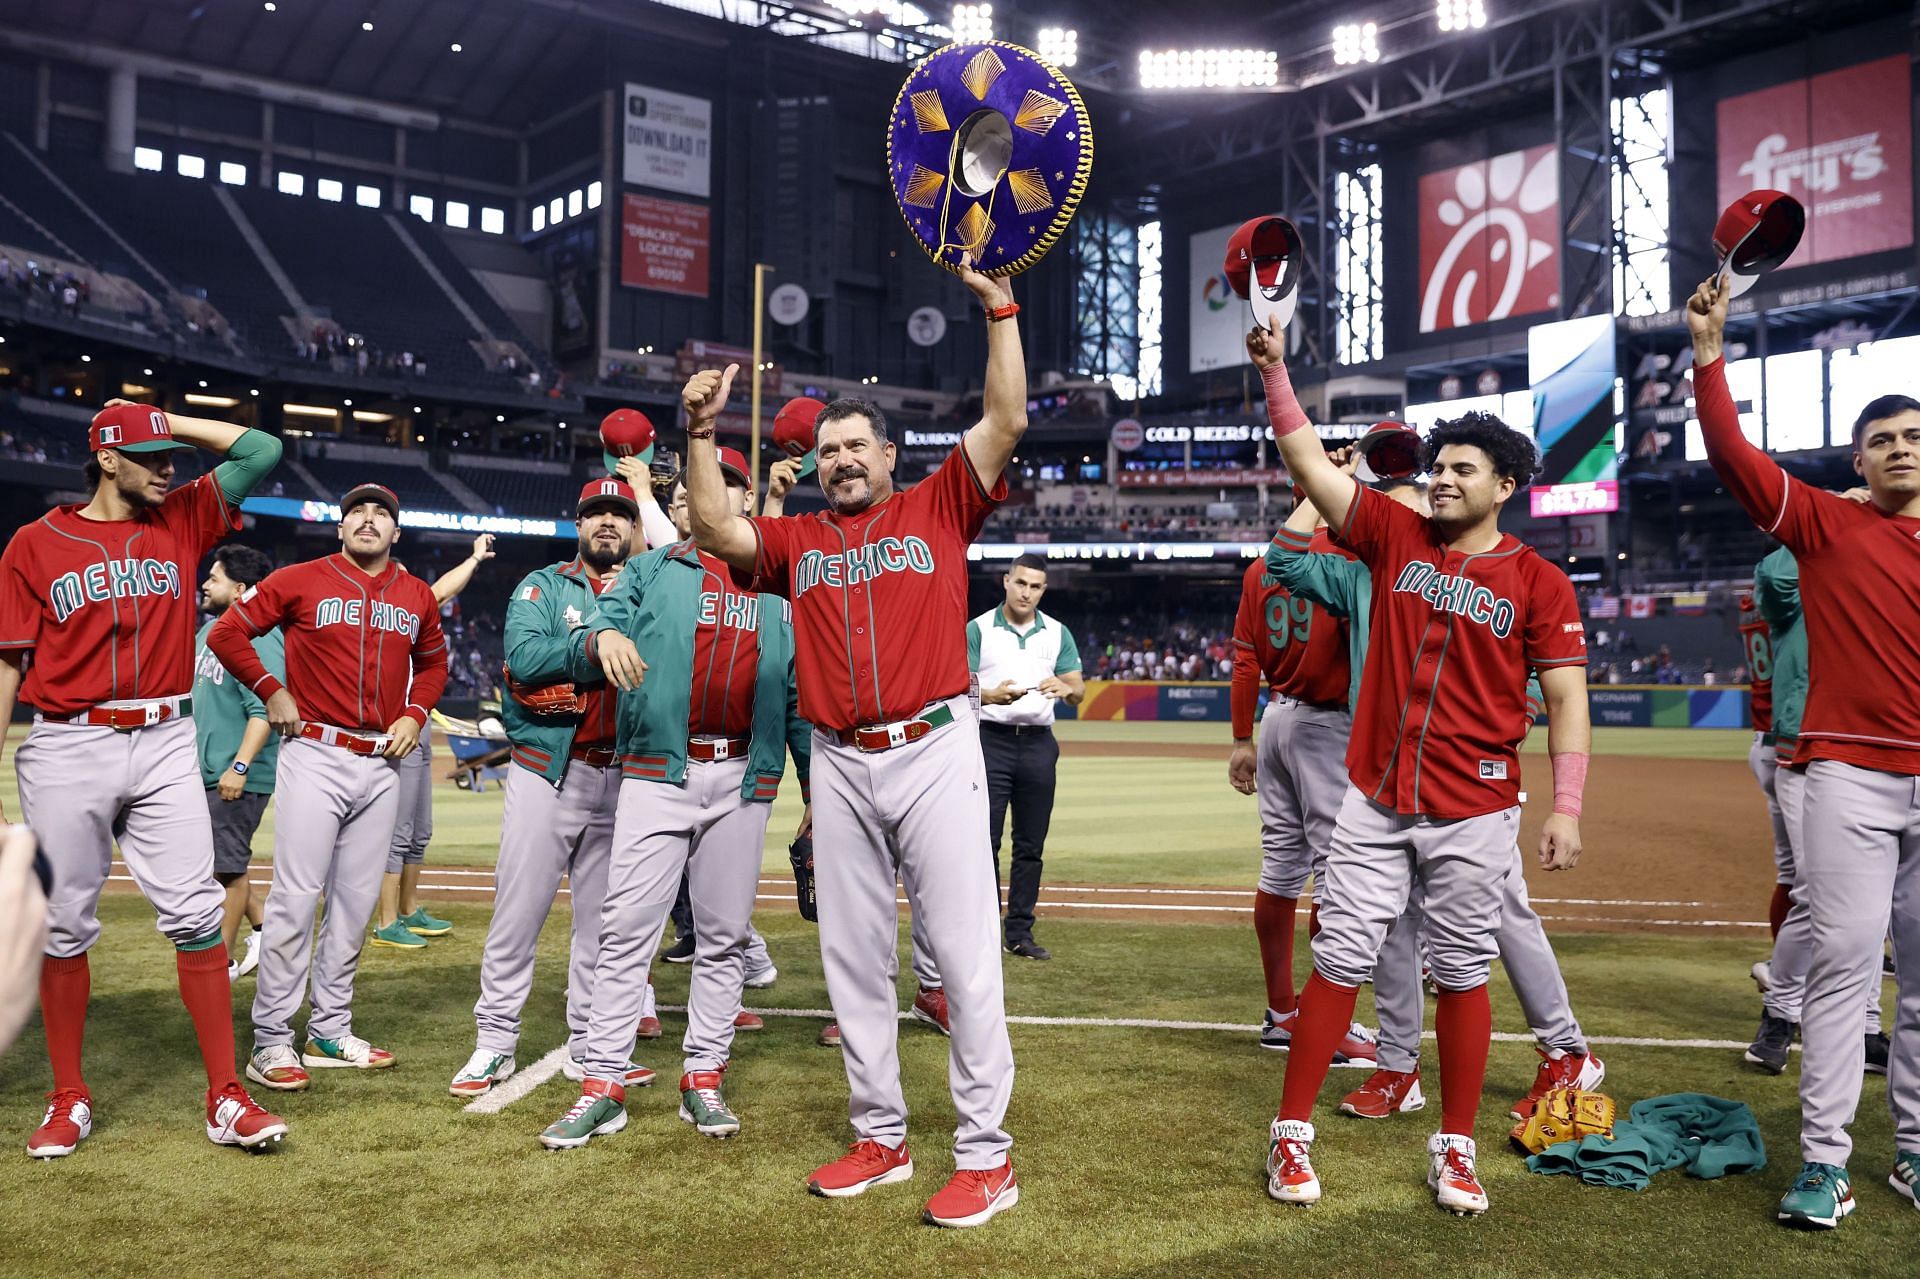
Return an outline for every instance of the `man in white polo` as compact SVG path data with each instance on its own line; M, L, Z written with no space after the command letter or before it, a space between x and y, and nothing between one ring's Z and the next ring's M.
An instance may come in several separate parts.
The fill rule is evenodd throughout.
M1059 750L1052 729L1057 701L1078 707L1085 690L1078 647L1070 630L1037 609L1047 587L1047 564L1042 556L1029 553L1017 557L1003 579L1005 602L968 622L968 655L981 691L980 730L989 791L991 831L997 878L1001 837L1009 807L1012 811L1012 851L1005 905L1004 945L1009 953L1036 960L1049 960L1050 952L1033 940L1034 911L1042 875L1043 851L1053 806Z

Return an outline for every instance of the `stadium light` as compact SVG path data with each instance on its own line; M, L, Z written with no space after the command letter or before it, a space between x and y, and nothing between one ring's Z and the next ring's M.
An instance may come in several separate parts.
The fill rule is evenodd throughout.
M1077 31L1072 27L1043 27L1037 33L1037 51L1042 60L1058 68L1073 67L1077 61Z
M295 196L300 196L304 194L304 176L298 173L282 170L276 176L277 189L280 193Z
M206 164L204 157L181 152L176 159L176 168L180 176L196 179L205 178Z
M1270 50L1248 49L1143 50L1139 62L1140 86L1149 89L1242 88L1272 87L1278 83L1277 52Z
M538 232L544 230L546 223L546 211L544 205L535 205L531 211L531 231Z
M434 218L434 202L432 198L420 195L415 195L409 198L409 212L427 222L431 223Z
M361 207L372 208L381 208L382 195L378 186L364 185L356 185L356 204Z
M548 220L550 224L557 225L564 217L564 202L562 197L556 196L551 199L548 204Z
M135 168L139 170L158 172L164 168L164 157L162 151L156 148L135 146L133 155Z
M450 44L450 51L456 54L462 52L462 45L458 42Z
M1379 61L1380 53L1377 41L1378 29L1376 23L1369 22L1360 24L1347 24L1334 27L1332 35L1333 54L1336 65L1350 65L1362 62L1373 63Z
M247 182L245 165L233 162L221 162L219 166L219 180L224 184L242 186Z
M316 181L316 195L320 200L330 202L342 202L344 195L344 186L341 180L322 178Z
M598 209L601 205L603 197L603 185L601 181L596 180L589 183L587 189L586 208L591 209Z
M567 195L567 216L571 217L580 215L584 208L584 190L576 189Z
M1437 0L1436 13L1439 27L1442 33L1484 28L1487 18L1483 0Z
M505 234L505 213L501 208L483 207L481 214L481 229L484 233L493 234Z
M993 7L990 3L961 3L953 5L951 26L955 43L973 43L989 41L994 38Z
M444 223L451 229L468 229L470 225L470 211L467 203L455 201L446 201L444 208Z
M361 23L361 29L365 32L371 32L374 28L371 20L366 20Z
M266 12L275 12L277 7L273 0L265 0L263 7Z

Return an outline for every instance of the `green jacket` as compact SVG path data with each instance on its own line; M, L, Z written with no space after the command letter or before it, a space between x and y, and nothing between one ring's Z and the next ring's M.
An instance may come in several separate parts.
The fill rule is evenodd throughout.
M587 652L594 634L612 629L632 640L648 666L640 688L620 696L617 733L624 776L679 785L685 780L695 638L704 570L690 540L629 559L614 584L597 599L583 626L568 633L566 643L567 670L576 681L603 677L596 658ZM778 596L760 594L755 624L759 650L747 771L740 790L745 799L771 803L784 771L786 754L791 750L804 799L808 795L811 725L798 715L790 605Z
M196 636L196 672L193 692L196 753L205 786L215 787L236 757L250 719L267 719L264 703L225 668L206 646L206 635L215 623L210 619ZM253 761L242 786L245 793L267 795L274 791L280 736L272 733ZM285 681L284 636L278 628L253 641L253 646L270 673Z
M594 608L596 598L588 576L577 558L532 571L516 586L508 604L504 626L504 657L515 681L536 686L569 680L568 644ZM578 716L534 717L509 695L501 697L501 718L511 744L512 761L558 786L563 780L580 720ZM596 687L604 683L596 667L588 678L575 683Z
M1755 569L1755 600L1759 614L1768 625L1772 655L1772 720L1776 741L1795 744L1799 732L1809 684L1807 641L1800 596L1798 563L1790 550L1782 545L1762 560Z
M1319 605L1332 614L1349 620L1350 665L1349 708L1357 705L1370 637L1371 573L1364 563L1337 553L1309 551L1310 536L1283 527L1272 541L1265 558L1267 572L1295 596ZM1529 712L1537 716L1545 705L1537 675L1529 674L1526 691Z

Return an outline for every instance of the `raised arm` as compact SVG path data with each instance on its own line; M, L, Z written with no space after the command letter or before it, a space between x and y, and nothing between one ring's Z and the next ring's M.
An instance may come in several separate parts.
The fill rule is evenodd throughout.
M473 542L473 551L469 557L434 581L431 587L436 602L443 605L454 599L466 589L479 565L495 556L493 535L483 533L476 536Z
M694 374L683 391L683 402L689 417L686 480L688 510L695 544L743 573L755 570L759 541L746 517L734 514L729 508L725 479L719 464L714 423L725 404L740 366L731 363L724 371L707 370Z
M1269 419L1282 459L1296 485L1337 531L1343 530L1357 494L1358 483L1329 457L1297 401L1285 367L1283 337L1256 324L1246 336L1248 353L1261 372Z
M236 504L245 498L277 464L282 454L281 440L269 433L219 421L166 412L168 428L176 440L226 457L212 472L224 497ZM105 407L131 403L120 399L109 399Z
M987 311L988 354L984 388L982 418L963 435L962 444L982 485L990 491L998 483L1027 428L1027 379L1021 340L1009 281L990 278L972 269L970 258L963 260L963 281Z
M1695 408L1710 464L1748 514L1763 531L1777 531L1787 510L1790 479L1774 460L1744 436L1726 378L1723 341L1729 295L1718 273L1704 281L1691 297L1684 311L1693 346Z
M653 487L651 467L634 456L619 459L618 477L627 483L634 493L640 514L630 546L630 555L639 555L650 549L679 542L678 531L672 520L661 507Z

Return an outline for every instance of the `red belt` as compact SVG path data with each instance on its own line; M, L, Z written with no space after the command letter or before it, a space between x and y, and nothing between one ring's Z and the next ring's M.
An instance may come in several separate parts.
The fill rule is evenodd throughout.
M889 750L917 741L938 728L953 722L953 712L948 704L940 703L916 718L892 723L834 730L837 738L841 743L869 753Z
M613 746L586 746L574 745L569 752L569 758L595 768L604 768L612 766L617 760L617 754Z
M390 734L365 734L314 723L303 723L297 733L298 737L348 751L352 754L362 756L375 756L383 753L391 740Z
M42 713L41 719L48 722L108 727L117 731L131 731L154 726L173 719L189 716L192 712L192 700L189 695L155 700L124 706L98 706L67 714Z
M689 760L701 762L721 762L744 756L749 748L749 738L743 736L727 738L701 739L689 739L686 755Z

